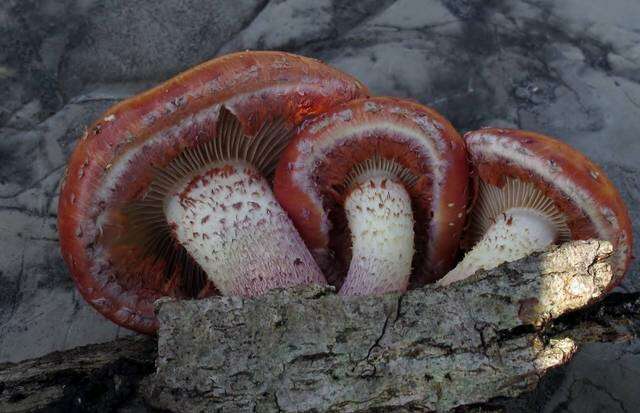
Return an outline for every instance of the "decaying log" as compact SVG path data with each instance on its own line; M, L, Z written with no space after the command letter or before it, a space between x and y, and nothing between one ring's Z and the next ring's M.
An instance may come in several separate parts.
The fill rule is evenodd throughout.
M8 363L0 364L0 411L5 413L14 412L52 411L68 412L79 411L111 411L134 396L140 379L153 371L156 354L156 339L149 337L129 337L110 342L81 347L67 351L51 353L43 357L18 363Z
M568 312L584 307L601 297L613 275L607 260L611 253L610 243L594 241L566 244L477 275L473 279L444 288L429 286L400 295L344 298L337 296L328 288L315 287L294 291L276 291L255 299L230 297L193 301L170 301L159 304L160 331L156 374L144 383L146 400L153 405L175 411L274 411L296 412L313 411L386 411L393 409L446 411L457 406L480 403L499 396L515 396L533 387L546 370L566 362L576 350L577 343L560 322L554 331L552 320ZM598 330L593 337L577 328L579 338L586 340L601 337L604 332Z
M429 287L400 296L342 299L326 289L314 288L296 291L276 291L257 299L215 298L197 302L166 302L159 305L162 322L156 373L146 377L141 391L137 383L155 370L156 342L154 338L129 338L70 350L15 364L0 364L0 411L112 411L117 407L138 405L140 390L152 406L176 411L213 410L223 406L225 411L284 411L335 410L384 411L445 410L458 405L474 405L499 396L513 396L534 385L545 370L564 362L581 342L635 339L640 331L640 294L613 294L590 307L568 313L598 297L611 275L605 259L611 251L607 243L583 242L568 245L509 264L464 283L444 289Z

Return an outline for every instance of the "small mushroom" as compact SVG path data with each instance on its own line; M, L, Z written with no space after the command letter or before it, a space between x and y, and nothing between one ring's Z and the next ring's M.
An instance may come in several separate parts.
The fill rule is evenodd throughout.
M338 106L304 125L285 150L278 164L274 186L276 197L289 215L308 246L332 283L340 287L339 293L345 295L380 294L389 291L404 291L408 287L413 266L416 283L437 279L453 265L465 219L468 173L465 148L462 139L447 120L431 109L416 103L392 98L379 97L355 100Z
M487 128L465 134L465 140L474 172L478 181L477 195L470 217L464 243L472 246L460 263L438 283L445 285L466 278L481 269L489 269L544 249L551 244L574 240L596 238L610 241L614 248L613 264L616 278L611 287L622 279L631 258L632 232L628 212L617 190L601 169L575 149L555 139L536 133L517 130Z
M366 88L355 79L315 60L280 52L244 52L221 57L198 66L150 90L116 105L91 127L78 144L70 159L61 190L58 219L62 252L79 290L87 301L112 321L140 332L151 333L158 329L152 302L161 297L200 297L216 293L242 295L259 294L270 288L315 282L322 283L324 278L293 226L274 198L269 183L277 158L290 138L296 125L335 104L368 94Z

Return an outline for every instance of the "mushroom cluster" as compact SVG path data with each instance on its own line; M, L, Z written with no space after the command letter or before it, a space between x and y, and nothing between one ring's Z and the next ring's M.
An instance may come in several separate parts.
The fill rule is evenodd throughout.
M152 304L161 297L198 298L216 294L254 296L273 288L329 282L343 295L381 294L437 281L444 285L468 277L480 269L488 269L565 240L596 238L610 240L615 248L614 265L619 282L630 262L632 238L628 212L618 193L601 169L575 150L554 139L530 132L488 128L461 136L442 115L416 102L388 97L373 97L357 79L316 60L281 52L241 52L210 60L152 89L115 105L85 132L71 156L61 187L58 220L62 253L81 294L99 312L120 325L144 333L154 333L158 327ZM469 251L458 261L461 244Z

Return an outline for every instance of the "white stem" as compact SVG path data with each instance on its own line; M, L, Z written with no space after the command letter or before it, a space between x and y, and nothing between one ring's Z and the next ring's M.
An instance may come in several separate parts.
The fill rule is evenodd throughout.
M361 295L380 294L391 291L403 291L407 288L414 251L413 217L410 198L403 185L383 177L373 177L359 184L348 196L344 206L352 238L352 257L348 274L339 293L343 295Z
M460 263L443 278L437 282L441 285L446 285L466 278L473 275L477 270L494 268L504 262L510 262L525 257L533 252L543 250L554 242L557 236L557 231L553 222L543 215L530 208L511 208L501 215L487 231L478 243L468 252Z
M255 296L271 289L314 283L325 284L324 278L293 224L277 202L266 180L252 167L242 163L236 162L211 166L190 177L173 193L168 196L165 202L165 212L167 220L174 231L174 235L206 273L223 295Z

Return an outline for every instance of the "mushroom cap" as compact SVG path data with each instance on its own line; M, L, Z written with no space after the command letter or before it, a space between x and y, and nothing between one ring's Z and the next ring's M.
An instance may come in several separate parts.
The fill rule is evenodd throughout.
M335 107L326 113L304 124L282 154L276 170L274 189L277 198L293 222L328 277L333 271L345 272L333 258L333 253L344 254L348 238L341 235L347 229L344 223L331 222L342 219L333 212L341 209L347 192L340 189L355 166L376 156L393 161L408 170L415 179L415 183L407 187L414 209L416 245L420 258L414 258L414 283L433 281L450 269L455 260L461 233L464 225L467 202L468 164L463 140L449 122L434 110L412 101L386 97L374 97L354 100Z
M313 59L280 52L241 52L220 57L197 66L152 89L124 101L111 108L84 133L71 156L61 186L58 221L62 254L83 297L102 314L118 324L143 333L153 333L158 329L152 303L160 297L183 297L178 287L179 265L171 276L158 275L169 265L163 257L156 260L144 255L137 244L117 242L130 232L130 223L123 208L144 196L158 169L167 165L184 150L214 138L219 109L223 104L239 118L246 133L252 136L264 122L280 118L292 128L308 117L319 114L335 104L368 94L367 89L356 79ZM208 285L204 290L212 294L216 290Z
M501 188L509 177L532 183L554 202L556 206L566 217L571 239L580 240L595 238L609 240L614 248L613 264L616 278L611 288L620 282L630 262L632 247L632 230L628 211L618 191L600 167L574 148L556 139L534 132L509 129L487 128L467 133L464 137L475 177L487 183Z

